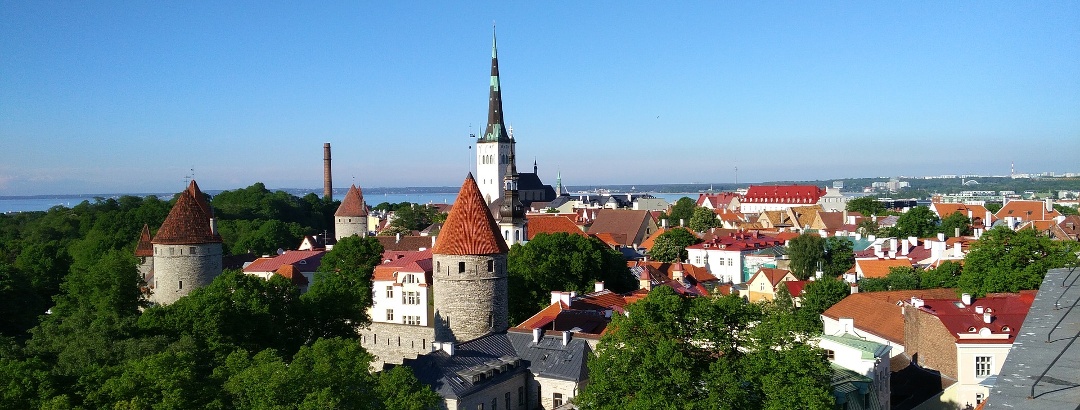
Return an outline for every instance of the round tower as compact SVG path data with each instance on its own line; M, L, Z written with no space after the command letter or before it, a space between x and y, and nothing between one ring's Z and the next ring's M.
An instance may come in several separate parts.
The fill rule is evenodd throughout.
M363 199L362 192L357 186L352 185L335 213L335 239L339 240L345 237L352 236L366 237L368 234L368 213Z
M489 210L478 186L471 173L467 177L447 218L432 250L433 260L435 335L437 341L467 341L492 333L505 331L508 327L508 316L507 247Z
M211 208L194 180L185 191L181 193L166 219L151 242L153 249L153 273L151 301L162 305L171 303L188 294L194 289L207 285L222 272L222 240L217 231Z

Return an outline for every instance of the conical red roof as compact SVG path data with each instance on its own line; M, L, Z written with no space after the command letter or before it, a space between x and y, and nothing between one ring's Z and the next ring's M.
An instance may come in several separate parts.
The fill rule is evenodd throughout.
M343 217L363 217L368 215L366 207L363 200L362 191L357 186L352 185L336 211L334 216Z
M140 257L153 257L153 247L151 241L151 237L149 228L147 224L144 224L140 237L139 241L135 250L135 256Z
M194 244L217 243L222 242L221 237L211 230L212 211L205 198L193 180L188 188L180 194L175 204L153 240L153 244L179 245Z
M479 255L503 253L508 253L508 247L499 233L498 227L471 173L465 180L454 204L443 226L432 250L433 254L454 255Z

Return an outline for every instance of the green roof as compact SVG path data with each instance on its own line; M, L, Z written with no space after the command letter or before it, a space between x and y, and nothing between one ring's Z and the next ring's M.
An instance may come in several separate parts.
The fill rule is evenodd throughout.
M864 339L858 337L849 333L845 333L839 336L827 335L819 336L824 340L828 340L850 347L857 349L861 351L861 358L865 360L872 360L876 357L885 356L888 346Z

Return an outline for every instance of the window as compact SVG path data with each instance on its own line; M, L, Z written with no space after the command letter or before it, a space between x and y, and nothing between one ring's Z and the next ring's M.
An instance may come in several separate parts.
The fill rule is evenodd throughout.
M416 305L420 304L420 293L412 291L404 291L402 298L402 303L408 305Z
M178 285L178 289L181 290L183 289L183 281L181 281L183 280L179 281Z
M509 410L511 407L511 393L507 391L504 395L505 401L504 399L505 405L505 407Z
M699 256L695 256L695 263L696 265L700 265L701 263L701 257Z
M987 377L991 375L992 363L992 356L975 356L975 377Z
M835 351L831 350L826 350L826 353L827 359L831 361L835 360Z
M487 262L487 266L488 272L494 272L494 260L488 260Z
M419 320L419 316L416 316L406 315L404 316L403 317L403 323L407 325L418 325L420 324Z
M389 321L393 321L394 319L394 314L393 309L387 309L386 312L386 320Z
M386 286L386 296L388 299L392 299L394 297L393 286Z
M553 393L553 405L554 407L558 407L562 405L563 403L563 398L561 393Z
M458 262L458 272L460 273L464 273L465 271L465 262Z
M728 261L728 266L733 266L733 262L734 260L733 258L729 258Z
M484 410L484 403L479 403L476 408L478 410Z
M526 396L524 392L524 387L518 387L518 400L519 406L524 406L526 403Z
M197 254L197 248L195 247L189 247L189 254L193 255Z
M498 404L497 398L493 398L491 402L491 410L497 410L497 402Z
M984 393L976 393L976 405L981 404L985 399L986 398Z
M402 283L409 283L407 284L417 283L418 281L416 277L416 275L410 274L406 274L402 279Z

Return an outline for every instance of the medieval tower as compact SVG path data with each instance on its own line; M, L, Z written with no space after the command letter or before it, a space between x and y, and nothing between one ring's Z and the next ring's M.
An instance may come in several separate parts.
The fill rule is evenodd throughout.
M499 213L499 228L508 247L518 243L524 243L527 239L527 222L525 216L524 206L520 200L518 189L519 176L515 164L514 147L511 145L510 157L506 167L506 171L503 182L503 193Z
M510 159L511 147L514 142L508 135L504 120L501 93L496 42L493 32L492 60L491 65L489 99L489 108L487 124L484 134L477 141L476 147L477 183L481 193L486 202L490 203L500 198L502 193L501 185L506 174L507 164Z
M433 291L436 341L461 342L474 339L491 333L505 331L508 327L508 313L507 246L499 233L499 229L473 176L468 174L433 248Z
M162 305L169 304L188 294L194 289L207 285L222 272L222 240L217 231L212 209L193 179L186 190L181 192L175 204L159 230L151 241L153 252L153 271L151 285L153 289L150 301Z
M339 240L345 237L352 236L366 237L368 233L368 214L361 190L357 186L352 185L335 213L335 239Z

